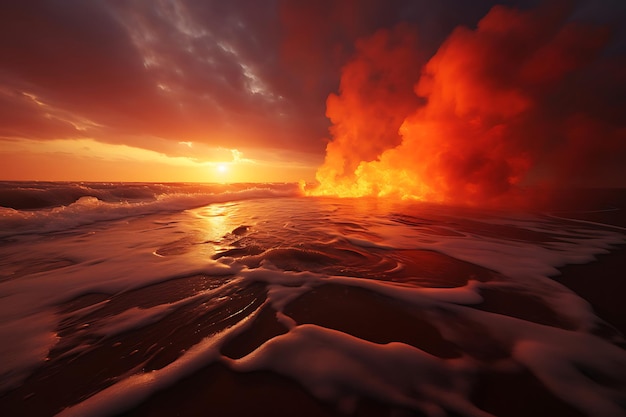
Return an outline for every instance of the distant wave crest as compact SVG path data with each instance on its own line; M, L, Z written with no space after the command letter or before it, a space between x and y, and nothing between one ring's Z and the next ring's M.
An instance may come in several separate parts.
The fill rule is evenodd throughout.
M299 187L295 184L163 184L62 183L26 183L12 182L0 184L0 237L21 234L62 231L86 224L154 213L180 211L214 203L264 198L300 196Z

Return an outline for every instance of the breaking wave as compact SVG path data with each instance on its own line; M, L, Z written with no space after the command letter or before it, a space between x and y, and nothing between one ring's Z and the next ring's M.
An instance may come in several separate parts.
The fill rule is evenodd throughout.
M103 221L123 219L129 217L164 212L171 212L189 209L213 203L263 198L286 197L300 195L299 187L294 184L234 184L230 185L210 184L139 184L83 183L76 184L66 183L34 183L6 182L0 184L0 238L16 234L64 231L83 225Z

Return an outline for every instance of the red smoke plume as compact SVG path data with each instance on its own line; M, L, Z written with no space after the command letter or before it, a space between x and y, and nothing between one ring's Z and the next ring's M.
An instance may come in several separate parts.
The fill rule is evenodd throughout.
M325 163L317 172L319 187L308 192L317 195L361 196L374 195L473 204L487 202L511 201L522 185L595 185L626 159L626 131L623 120L597 108L610 83L597 80L598 58L610 38L607 28L566 21L567 13L564 9L546 8L524 12L496 6L479 22L475 31L459 26L425 65L420 67L416 38L407 26L400 26L391 31L382 31L358 43L355 57L343 69L339 94L328 96L327 115L333 123ZM624 106L619 101L612 106Z

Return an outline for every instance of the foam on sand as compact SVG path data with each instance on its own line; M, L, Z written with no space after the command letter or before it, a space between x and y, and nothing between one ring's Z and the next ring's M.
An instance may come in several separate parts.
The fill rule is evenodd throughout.
M127 356L117 358L118 372L88 386L46 413L65 416L105 416L126 411L209 365L219 363L238 373L265 369L296 381L315 397L350 413L364 397L381 403L438 417L450 412L465 416L489 416L471 396L482 375L501 369L524 369L540 382L550 394L583 413L600 417L625 415L626 353L618 344L624 341L618 332L603 336L597 329L609 327L582 297L550 278L563 265L589 261L626 240L620 230L534 215L517 216L505 213L470 213L425 205L378 209L372 203L300 198L274 198L213 204L192 210L156 213L82 225L62 233L18 234L0 246L0 264L5 269L0 280L0 339L14 341L0 346L2 390L10 393L29 389L28 377L78 361L97 362L98 355L114 355L118 346ZM383 343L337 323L358 323L378 315L404 324ZM259 324L259 316L275 317L277 331L260 338L242 355L228 355L227 346ZM537 310L516 316L504 307L488 303L508 292ZM420 337L437 338L441 350L420 342ZM67 385L81 385L69 375ZM100 205L92 200L79 203Z

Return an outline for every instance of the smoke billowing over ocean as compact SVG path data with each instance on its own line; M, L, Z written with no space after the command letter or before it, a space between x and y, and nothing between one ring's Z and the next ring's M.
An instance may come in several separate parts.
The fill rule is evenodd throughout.
M623 314L614 266L624 262L623 192L605 192L603 202L576 200L551 212L509 212L408 201L303 197L296 184L216 185L168 184L26 183L1 183L0 240L0 409L3 415L28 416L304 415L308 416L373 415L466 416L583 415L615 417L625 414L626 358Z
M473 28L461 25L455 28L432 56L426 61L415 28L406 24L384 29L357 41L354 56L343 66L339 92L328 96L326 114L332 123L325 162L317 172L318 186L308 190L313 195L360 196L388 196L460 204L492 204L525 205L544 196L523 190L528 186L552 189L566 186L615 185L621 182L621 169L626 151L626 130L621 116L626 108L622 91L624 63L622 57L605 53L612 37L609 27L572 18L573 2L551 2L538 7L524 10L495 5Z

